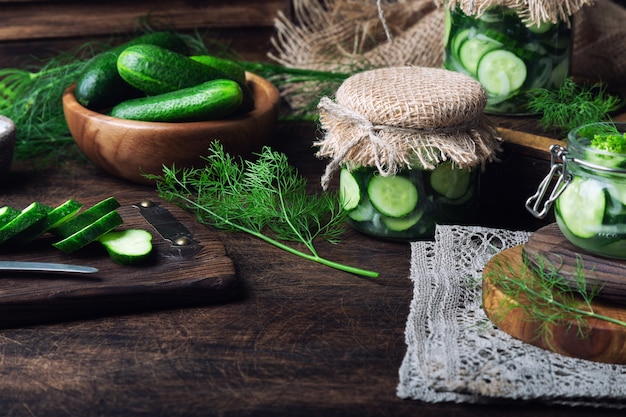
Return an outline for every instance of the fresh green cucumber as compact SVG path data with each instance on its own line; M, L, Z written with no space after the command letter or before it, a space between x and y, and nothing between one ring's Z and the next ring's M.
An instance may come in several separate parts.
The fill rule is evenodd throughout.
M102 236L123 224L123 220L117 211L113 210L71 235L63 239L52 244L52 246L60 250L65 253L72 253L80 249L97 240Z
M182 37L170 32L153 32L138 37L113 49L99 54L90 59L86 64L76 83L75 96L78 102L89 109L97 110L108 108L124 100L142 95L141 91L125 82L118 73L117 66L117 60L122 51L130 46L140 44L153 44L183 54L188 54L188 48Z
M8 206L4 206L0 208L0 228L1 228L8 223L14 219L19 215L21 211L12 207Z
M449 161L445 161L437 166L430 174L430 184L434 191L443 196L451 200L454 200L460 198L465 195L470 187L471 179L471 170L455 168L453 164Z
M242 84L246 83L245 69L237 62L232 60L221 58L211 55L194 55L189 57L191 59L211 67L223 73L227 78Z
M134 265L145 261L150 255L152 251L152 237L151 233L143 229L129 229L125 230L117 230L111 231L101 236L98 240L106 249L111 259L116 263L123 265Z
M37 202L33 202L25 208L12 220L0 228L0 243L5 243L7 241L45 218L48 213L52 208L46 205Z
M220 58L210 55L196 55L190 57L191 59L209 66L223 73L227 79L230 79L237 82L242 89L243 97L242 104L240 110L242 112L246 112L252 110L254 107L254 99L252 90L247 83L245 69L238 62L231 60Z
M556 207L565 226L573 235L582 238L590 238L596 235L602 226L605 214L606 202L604 187L601 183L593 179L575 176L563 191L556 201Z
M194 86L212 80L229 78L223 72L214 68L192 59L185 55L154 45L133 45L123 50L117 61L117 68L121 77L129 84L149 95L156 95Z
M76 215L82 207L82 204L75 200L71 199L58 206L50 210L42 220L37 222L13 237L13 238L8 242L17 246L24 246L29 243L40 237L50 230L54 228Z
M510 51L498 49L487 53L480 60L478 64L477 73L478 80L490 96L501 97L508 97L522 87L527 77L527 67L523 60Z
M345 166L340 172L340 177L339 198L343 209L347 211L355 209L359 204L361 198L361 194L359 184L355 178Z
M243 97L241 89L235 81L224 79L217 79L194 86L158 95L128 100L117 105L111 110L111 116L124 119L157 122L170 122L193 121L223 119L235 113L241 105Z
M368 197L374 207L382 214L386 216L397 218L403 217L410 213L416 208L418 200L418 191L414 184L407 178L399 175L387 176L375 175L370 180L368 184Z
M120 203L113 197L108 197L68 220L49 230L55 235L63 239L72 235L91 224L110 212L115 210L120 207Z

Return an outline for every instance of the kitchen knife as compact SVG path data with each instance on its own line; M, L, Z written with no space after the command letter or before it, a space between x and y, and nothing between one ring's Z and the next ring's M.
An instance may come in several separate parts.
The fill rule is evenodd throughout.
M92 273L99 272L97 268L79 265L64 264L58 263L34 262L10 261L0 261L0 271L22 271L45 272L74 273Z

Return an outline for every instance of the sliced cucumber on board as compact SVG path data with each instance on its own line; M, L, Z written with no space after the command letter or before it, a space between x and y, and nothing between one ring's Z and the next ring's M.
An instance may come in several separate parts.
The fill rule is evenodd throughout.
M51 245L67 254L72 253L80 249L97 240L102 236L123 224L123 220L117 211L113 210L71 235Z
M53 228L72 217L82 208L82 204L74 200L70 199L55 208L51 209L44 218L16 235L9 242L18 246L24 246L29 243L40 237Z
M152 251L152 234L146 230L140 229L129 229L125 230L117 230L111 231L101 236L98 240L106 249L111 259L115 262L122 265L134 265L145 261L150 255Z
M0 208L0 228L2 227L11 221L19 215L21 211L12 207L8 206L4 206Z
M12 220L0 228L0 243L4 243L45 218L48 213L52 208L46 205L36 202L34 202L25 208Z
M108 213L120 207L120 203L112 196L101 201L82 212L50 230L55 235L63 239L70 236L96 221Z

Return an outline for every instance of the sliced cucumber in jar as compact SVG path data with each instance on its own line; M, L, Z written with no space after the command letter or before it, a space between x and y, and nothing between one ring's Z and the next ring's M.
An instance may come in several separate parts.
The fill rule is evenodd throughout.
M459 53L459 59L461 63L470 74L476 76L479 63L483 56L488 53L501 47L502 44L484 35L480 36L480 35L472 39L469 39L461 45Z
M527 67L523 60L510 51L498 49L487 53L483 56L478 65L477 74L478 80L490 96L501 97L510 96L522 87L527 77Z
M359 204L361 198L361 194L359 184L357 180L347 168L342 168L340 172L340 176L339 197L342 208L347 211L355 209Z
M443 196L451 200L458 199L466 195L471 183L471 170L455 168L452 162L446 161L436 167L430 174L430 184L434 191Z
M606 206L606 198L603 184L597 180L575 176L556 201L556 206L564 226L575 236L582 238L590 238L595 236L602 227Z
M348 217L354 221L359 222L364 222L371 221L376 213L375 209L367 197L363 197L360 201L359 205L350 211L348 213Z
M389 230L397 232L404 231L409 229L417 224L420 220L424 214L424 210L419 210L406 216L401 218L396 218L385 216L381 216L381 221Z
M370 180L368 184L368 197L374 207L382 214L386 216L398 218L405 216L410 213L416 208L418 201L418 190L411 180L405 177L397 175L391 176L385 176L375 175Z

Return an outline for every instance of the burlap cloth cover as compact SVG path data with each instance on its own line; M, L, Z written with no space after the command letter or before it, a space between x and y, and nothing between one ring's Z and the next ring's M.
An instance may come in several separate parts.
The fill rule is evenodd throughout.
M414 285L413 296L405 332L407 352L399 370L400 382L397 388L397 396L429 402L458 402L481 403L516 401L522 400L574 406L580 405L611 408L626 408L626 366L587 361L559 355L517 340L493 326L482 308L481 292L482 270L489 259L500 251L526 242L529 236L528 232L466 226L437 226L434 241L412 242L412 257L410 277Z
M381 175L392 175L403 169L409 169L418 165L430 170L443 161L450 160L460 169L470 168L495 159L499 144L495 127L483 113L487 98L484 90L478 82L466 75L442 69L404 66L382 68L360 72L347 79L337 90L334 102L328 96L321 99L319 105L321 127L325 133L324 138L313 144L319 148L317 157L331 159L322 178L322 187L327 188L333 172L342 165L352 168L363 166L376 167Z

